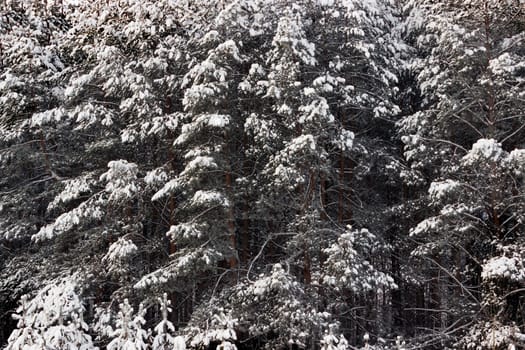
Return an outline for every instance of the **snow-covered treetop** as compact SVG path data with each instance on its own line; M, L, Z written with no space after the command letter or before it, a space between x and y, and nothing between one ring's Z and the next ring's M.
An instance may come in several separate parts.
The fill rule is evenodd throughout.
M272 42L272 45L278 50L285 50L283 52L290 51L290 56L287 58L294 58L306 65L316 65L315 52L315 45L306 40L304 30L301 23L302 19L297 15L282 16L278 23L276 32ZM270 56L270 60L274 60L276 59ZM280 57L282 60L284 57Z
M366 229L356 230L348 226L348 230L339 236L336 242L324 250L328 257L325 263L325 270L323 276L323 283L336 288L344 289L348 289L356 293L363 293L378 288L387 289L393 289L398 288L391 276L375 269L371 263L366 259L373 254L375 238L375 236Z
M513 257L509 258L505 256L500 256L489 259L482 266L482 271L481 276L484 280L488 281L493 280L505 280L517 282L521 282L525 280L525 268L523 265L523 260L519 257Z
M108 166L109 170L105 173L101 175L100 179L106 182L106 192L109 193L109 201L113 201L117 202L126 200L134 197L138 191L138 186L136 182L137 178L138 168L136 164L127 162L126 160L118 160L116 161L109 161Z
M451 198L454 193L461 187L461 183L457 181L448 179L449 180L433 182L430 185L428 192L430 199L434 202L440 202L448 198Z
M349 344L344 335L340 335L334 334L333 327L330 327L330 329L326 330L320 342L321 350L345 350L349 348Z
M463 157L462 161L467 165L474 164L481 162L497 163L500 162L505 155L500 143L493 139L479 139L474 145L473 143L472 149Z
M107 350L146 350L148 346L147 342L148 332L143 329L145 322L144 318L146 311L141 304L137 313L133 316L133 308L129 303L128 299L124 299L122 303L119 304L120 311L118 313L118 317L115 330L112 335L113 339L107 346Z
M234 343L237 339L235 328L237 325L237 320L235 319L229 314L220 311L212 315L208 330L202 333L198 333L191 339L191 346L196 348L208 346L210 343L215 342L219 343L217 349L224 350L238 350Z
M162 297L157 298L160 305L160 310L162 315L162 319L157 325L154 330L155 334L152 345L153 350L186 350L185 342L184 338L180 336L174 337L173 335L175 332L175 328L172 322L168 320L168 315L172 310L170 306L171 302L168 298L167 293L164 293Z
M83 195L85 195L91 192L93 187L96 182L93 178L93 174L88 174L72 179L63 181L64 185L63 190L49 203L47 211L51 211L58 207L62 205L66 205L72 201L79 199Z
M106 264L105 266L107 271L111 273L120 274L128 273L127 264L132 257L137 253L138 249L136 245L131 240L124 237L120 237L117 241L111 244L107 252L102 259L102 262Z
M77 292L78 287L73 277L57 282L51 283L44 287L33 299L29 300L27 295L22 297L20 306L13 317L18 320L18 328L11 334L6 350L25 350L49 348L55 350L98 350L93 344L88 332L88 326L83 319L84 307Z
M77 292L77 286L73 279L66 279L56 283L51 283L38 292L36 297L29 301L26 309L27 313L32 313L34 318L29 320L31 324L36 327L46 327L49 325L58 323L63 324L73 315L81 315L85 309ZM29 321L26 318L25 322Z

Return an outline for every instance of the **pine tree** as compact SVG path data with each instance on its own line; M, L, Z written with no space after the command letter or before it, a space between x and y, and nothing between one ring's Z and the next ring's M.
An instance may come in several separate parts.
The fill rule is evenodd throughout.
M107 346L107 350L144 350L148 348L147 340L148 336L148 332L143 329L145 310L141 304L137 313L138 314L133 315L133 309L129 303L128 299L125 299L119 306L118 318L115 329L112 336L113 338Z
M74 282L69 280L63 280L62 282L49 284L44 288L30 301L27 295L22 297L20 306L17 310L18 314L13 316L18 320L18 329L14 330L8 341L7 349L12 350L48 349L53 350L58 349L71 350L75 349L94 350L99 349L92 344L91 336L87 333L88 327L82 316L85 309L75 290L76 286Z
M228 109L230 101L234 98L232 88L234 67L242 61L236 43L231 39L209 50L207 57L200 63L194 65L184 79L183 87L186 87L183 103L186 113L181 133L175 140L174 144L183 155L185 167L177 176L166 183L163 188L154 195L152 200L156 201L176 193L183 193L182 201L177 210L181 222L172 226L167 234L177 247L169 265L144 278L137 286L141 287L160 282L164 283L175 278L191 276L209 270L214 270L220 261L227 260L233 265L237 258L231 214L233 204L230 197L231 173L228 155L230 144L229 134L236 126L237 120L233 110ZM204 39L213 41L216 34L212 31Z
M24 295L21 299L19 308L17 309L18 315L12 315L18 320L17 329L13 331L9 337L6 350L28 350L37 347L42 347L44 343L44 340L38 329L33 329L34 317L29 309L28 311L28 296Z
M523 178L525 169L523 1L334 0L143 0L74 2L26 0L0 2L0 343L7 341L7 349L95 349L89 332L107 349L263 348L364 349L408 348L511 349L523 346L524 223ZM18 326L6 320L19 298ZM160 308L141 309L135 314L131 305L155 305L160 294ZM115 329L112 305L123 300ZM89 299L85 314L78 292ZM144 326L157 323L152 335ZM63 276L80 276L61 283Z
M167 298L167 294L164 293L163 297L158 299L159 301L162 319L155 328L154 330L156 334L153 340L152 346L152 350L172 350L177 344L180 348L180 339L176 339L173 335L175 329L173 323L168 320L168 313L172 311L170 307L171 301Z
M415 60L413 66L422 96L420 111L404 118L400 123L406 157L415 173L419 175L419 184L427 181L429 211L425 212L425 219L412 229L410 235L421 242L413 254L423 259L436 278L433 292L440 296L433 307L449 308L459 313L440 316L440 327L445 327L465 315L477 315L480 309L486 317L503 323L516 321L516 311L503 305L511 302L503 295L514 288L510 277L498 287L490 281L492 262L503 262L519 253L514 244L521 241L520 232L521 202L518 198L523 189L516 181L515 159L521 152L521 118L518 110L523 102L517 97L521 79L518 74L522 53L513 46L521 35L519 31L520 19L512 15L517 9L515 4L493 1L483 2L473 1L466 7L447 2L437 4L428 3L418 4L430 21L425 24L419 22L420 33L416 43L424 56ZM473 338L484 344L475 333L486 326L479 326L459 346L469 348ZM445 286L450 283L455 284L453 292ZM509 340L502 340L502 344L509 344ZM413 16L422 16L416 11Z

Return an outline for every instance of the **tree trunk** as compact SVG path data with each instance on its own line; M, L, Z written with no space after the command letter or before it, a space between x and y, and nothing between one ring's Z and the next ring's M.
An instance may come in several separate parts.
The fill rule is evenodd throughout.
M337 220L339 224L343 225L345 219L344 214L344 207L345 187L344 189L345 175L344 173L345 169L345 163L343 151L340 152L339 167L339 181L338 204L338 220Z
M328 217L326 207L327 200L326 197L326 174L322 173L321 173L320 178L320 209L321 213L320 214L320 218L323 222L324 221L328 220Z
M230 269L233 269L237 267L237 258L236 256L237 248L235 231L234 210L233 203L231 203L231 207L229 208L228 215L228 227L230 242L230 247L232 250L232 255L228 261ZM226 184L227 192L231 194L232 192L232 176L231 171L228 170L226 173Z
M243 226L241 238L241 247L242 251L241 258L243 264L247 264L250 258L250 228L249 209L248 200L246 200L243 210Z
M304 282L306 285L311 284L311 264L310 249L309 242L305 241L303 249L303 272ZM316 181L316 176L313 170L310 170L309 183L305 195L302 210L303 214L307 212L311 205ZM306 227L304 229L308 231L309 227Z

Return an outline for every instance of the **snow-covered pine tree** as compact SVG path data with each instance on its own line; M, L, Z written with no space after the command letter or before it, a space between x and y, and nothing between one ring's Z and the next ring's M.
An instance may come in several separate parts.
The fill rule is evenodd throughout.
M0 285L2 292L0 298L0 323L10 318L9 308L16 308L16 303L22 295L31 291L35 292L44 286L45 282L57 276L56 271L46 271L39 269L32 258L36 256L53 256L50 252L42 250L28 251L30 236L36 233L45 216L45 206L58 188L55 164L57 159L53 157L53 149L49 142L47 131L39 128L29 133L27 128L33 114L54 107L60 103L60 88L66 64L61 58L56 43L68 28L67 22L59 15L52 13L46 16L39 16L19 8L12 8L9 4L6 10L0 12L0 152L0 199L1 203L0 234L1 244L9 255L1 258ZM13 328L6 326L4 336L8 335Z
M14 316L18 321L18 328L14 330L9 339L6 350L28 350L33 349L66 350L96 350L88 331L88 327L83 319L84 307L79 296L76 291L77 287L76 283L68 279L62 281L49 284L44 288L30 301L27 295L22 297L20 306L17 310L18 314Z
M119 305L118 319L117 320L115 329L112 336L113 338L107 346L107 350L146 350L148 347L148 331L143 329L145 322L144 316L146 311L141 303L138 311L134 316L133 312L133 308L129 303L128 299L124 299Z
M336 327L332 327L328 330L326 330L320 342L321 350L344 350L348 349L348 343L345 337L341 335L334 334L334 329L332 329Z
M235 344L237 337L235 328L237 325L237 319L234 319L230 313L225 313L223 309L220 308L212 313L210 318L205 321L209 322L209 326L204 329L195 328L190 326L188 330L191 341L191 346L195 348L201 348L215 345L217 350L238 350Z
M126 297L135 305L167 291L175 312L162 318L157 347L209 347L388 348L517 348L523 344L523 182L523 71L523 1L334 0L184 0L70 1L0 1L0 344L15 325L5 321L21 294L39 291L55 278L84 268L87 277L81 282L91 296L88 316ZM32 321L21 323L8 346L39 347L43 341L56 349L79 345L87 332L80 312L65 313L58 295L54 313L19 309L22 314L38 316L42 325L31 336ZM104 313L94 330L103 347L111 318ZM409 50L399 41L398 7L406 9L405 37ZM128 329L143 329L145 314L129 315ZM128 346L144 348L148 334L143 330ZM185 337L174 338L169 322ZM392 124L399 118L397 139Z
M96 2L82 3L80 8L69 11L66 16L73 26L67 34L57 33L56 26L40 25L59 37L47 51L36 46L34 79L51 90L53 98L31 113L17 133L22 136L12 141L18 159L11 161L14 176L25 179L16 172L35 168L35 185L21 187L38 205L29 204L21 209L24 198L14 196L5 202L3 209L10 210L9 200L18 203L22 226L6 223L6 238L15 239L17 230L31 235L42 249L31 257L83 261L66 267L57 263L61 269L74 270L83 265L92 270L96 279L115 278L115 288L136 282L131 276L140 277L150 264L166 258L159 253L165 245L164 232L170 226L163 222L163 213L150 205L151 187L143 186L141 177L149 169L170 169L165 164L177 125L176 113L178 106L175 85L179 80L180 36L176 31L180 18L186 15L169 2L129 2L118 7L114 2ZM67 68L59 72L40 74L40 65L57 65L54 51ZM34 90L33 98L46 99L50 93ZM29 145L36 150L27 158L25 150ZM9 115L25 114L29 112L12 110ZM129 265L131 257L143 264ZM113 10L123 15L116 22ZM61 254L45 254L47 250L57 251ZM56 88L50 78L60 81ZM23 84L11 81L14 88ZM137 254L135 244L139 245L141 254ZM9 215L12 222L17 215ZM110 264L103 267L101 260ZM33 218L32 211L40 214ZM27 65L25 58L20 64Z
M331 314L317 311L315 294L310 291L280 264L273 264L271 272L258 275L255 280L245 279L230 289L226 289L218 298L202 304L195 311L186 331L191 341L191 345L196 347L224 343L225 348L234 344L236 340L266 349L272 349L289 346L305 347L309 344L315 344L320 330L326 328L330 320ZM206 327L207 323L214 326Z
M249 216L251 222L243 223L242 232L246 233L245 225L252 226L251 233L254 246L265 250L279 245L286 246L286 250L269 251L275 261L287 256L293 256L294 271L305 284L319 280L323 256L322 249L330 246L345 229L327 221L328 217L337 218L339 209L327 206L326 183L332 184L331 192L346 185L348 179L339 177L334 164L339 168L340 157L349 158L354 139L353 134L343 127L344 114L340 108L351 98L356 86L348 86L336 48L329 47L333 40L310 42L328 34L314 26L313 19L329 22L337 17L328 5L323 13L322 6L299 2L293 4L277 1L273 2L254 3L242 8L242 18L250 18L250 9L257 9L258 16L248 25L250 37L255 36L259 45L253 48L250 40L243 41L243 53L247 60L251 60L248 75L239 85L242 112L245 116L244 164L249 165L244 177L239 178L239 185L253 201L243 207L243 217ZM395 84L396 78L391 71L396 62L389 62L388 69L380 65L393 48L382 52L374 50L372 43L362 46L359 40L373 40L359 31L341 32L341 40L355 47L354 56L359 54L362 60L351 69L369 69L372 74L377 75L381 86L371 87L368 78L362 80L351 78L363 95L366 91L369 99L356 106L356 110L373 118L385 118L397 112L391 100L394 94L388 91L389 84ZM365 13L357 3L355 9L349 5L341 10L356 26L360 25L370 33L379 31L371 25L381 27L380 10L372 6ZM392 107L393 112L378 107L376 113L369 112L380 99L387 105ZM378 63L371 67L367 66L372 52ZM321 67L317 61L316 51L323 52ZM383 24L381 33L385 34L393 23ZM265 262L262 258L255 266L260 269ZM276 13L285 13L279 20L274 20ZM373 98L367 93L376 88ZM352 16L364 16L366 20L353 18ZM258 23L266 24L257 28Z
M227 260L231 268L235 265L237 258L236 243L231 193L232 179L230 159L232 130L236 129L239 122L233 105L235 101L235 69L242 61L236 41L230 40L222 42L216 31L210 31L201 39L203 47L210 47L204 60L193 65L185 77L182 85L185 89L183 104L186 112L180 134L175 140L174 145L183 155L185 167L176 177L170 180L153 197L153 201L159 201L175 194L183 194L177 209L179 223L172 225L167 235L176 247L168 265L143 278L136 286L140 288L153 284L169 282L177 278L194 277L203 272L215 270L220 262Z
M152 344L152 350L173 350L174 348L178 350L184 350L175 348L178 343L180 343L180 338L176 339L174 336L175 328L172 322L169 321L168 316L172 309L170 306L171 302L168 298L166 293L164 293L162 298L158 298L162 319L157 325L154 330L155 334Z
M310 225L310 234L315 231L316 223L322 209L318 202L317 190L320 177L325 176L323 170L326 166L327 154L323 143L332 140L322 140L317 133L322 132L328 134L337 128L326 101L304 82L317 62L315 58L315 45L306 38L304 12L307 8L290 6L284 9L285 14L278 22L267 59L268 71L267 91L265 96L277 117L274 130L269 131L278 137L273 142L277 142L277 149L270 154L262 174L267 176L266 185L263 189L265 197L263 203L269 212L282 216L283 223L288 221L292 232L299 232L294 236L295 250L303 251L303 277L306 284L311 283L311 256L310 247L315 244L304 230ZM290 196L283 201L283 194L287 190ZM282 208L288 203L294 203L287 208Z
M502 263L501 271L512 268L512 258L522 255L516 245L521 239L523 205L519 171L514 165L522 152L523 124L523 100L519 97L522 89L523 51L518 48L523 39L522 18L515 15L521 6L519 2L491 1L470 1L468 7L446 1L438 3L420 1L415 3L411 27L417 38L413 41L422 56L413 61L412 68L416 75L422 97L418 112L403 118L399 124L405 148L405 155L411 167L420 174L420 184L427 181L429 210L424 214L424 220L411 230L411 237L421 242L414 253L436 278L430 286L434 301L432 308L451 309L450 313L441 315L438 326L445 328L470 314L478 319L477 326L457 345L467 349L476 344L481 349L511 345L514 340L508 334L496 345L482 339L479 333L481 329L487 329L485 322L489 319L494 322L495 332L513 324L517 319L516 309L508 306L516 303L505 294L517 287L513 284L520 275L510 273L503 279L492 275L493 267ZM480 319L478 315L481 309L485 316ZM456 286L451 289L446 286L451 283Z
M16 311L18 313L12 316L18 320L17 328L11 334L8 339L6 350L25 350L37 347L42 347L44 344L44 340L39 329L33 328L34 320L33 310L29 310L28 299L28 295L23 295L20 301L20 305Z
M38 206L28 205L37 197L39 203L48 197L38 198L40 187L52 192L57 176L52 165L53 161L47 148L46 131L40 129L28 134L26 127L33 114L57 105L60 100L59 92L64 66L54 40L67 29L67 24L60 18L34 16L24 12L5 11L0 18L0 32L2 47L0 54L2 65L0 91L2 102L0 108L0 141L2 145L1 157L2 173L2 210L5 214L2 218L2 239L15 240L25 239L33 233L42 216L38 211ZM19 203L26 203L23 219L17 220L15 215L10 214L17 209Z

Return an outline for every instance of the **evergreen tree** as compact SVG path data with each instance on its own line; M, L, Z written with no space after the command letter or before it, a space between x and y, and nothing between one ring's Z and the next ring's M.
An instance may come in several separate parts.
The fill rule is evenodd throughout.
M107 350L123 350L127 349L134 350L144 350L148 348L147 340L148 336L148 332L142 328L145 322L144 318L145 310L141 304L137 313L138 314L133 315L133 309L126 298L119 306L118 318L116 323L116 327L112 336L113 338L107 346Z
M109 349L263 348L354 349L514 349L525 345L523 306L524 143L524 21L522 0L401 0L242 0L0 1L0 345L9 349L95 349L89 334L96 337L97 345ZM20 298L16 326L9 316ZM135 314L131 305L146 305ZM144 327L157 324L152 334Z
M522 102L518 96L522 84L518 67L523 60L522 51L515 46L522 36L519 17L514 17L518 4L495 1L482 2L472 1L467 8L450 2L419 4L431 20L425 24L419 22L420 33L416 43L424 56L413 63L422 96L421 110L403 119L400 123L407 160L419 176L419 181L428 185L428 204L430 208L424 220L411 230L410 235L421 243L414 252L437 276L434 293L440 294L435 306L452 312L440 315L440 326L444 328L466 316L479 317L480 310L484 316L479 323L488 318L497 323L516 322L518 317L514 310L505 306L509 301L504 294L515 288L508 285L514 277L510 276L496 288L490 271L496 261L502 262L518 253L514 248L521 239L521 188L514 165L521 152L522 117L519 111ZM471 331L469 336L457 346L468 348L472 346L472 338L483 344L489 344L476 335L481 327ZM501 339L496 347L509 345L509 340ZM450 283L456 286L451 289L445 286ZM414 12L414 16L421 16L421 12Z
M161 311L162 319L155 328L154 330L156 334L153 340L152 347L153 350L172 350L176 346L180 347L180 338L176 339L173 335L175 329L173 323L168 320L168 313L172 311L170 307L171 301L167 299L167 295L168 294L164 293L163 297L159 299L160 307ZM184 340L182 344L184 345Z
M62 349L71 350L75 349L94 350L99 349L92 344L91 336L87 332L89 327L84 321L82 316L85 309L75 290L77 285L68 279L58 283L51 283L43 289L30 301L27 295L21 297L21 304L14 316L18 321L18 328L14 330L9 338L6 350L16 350L44 349L57 350Z

